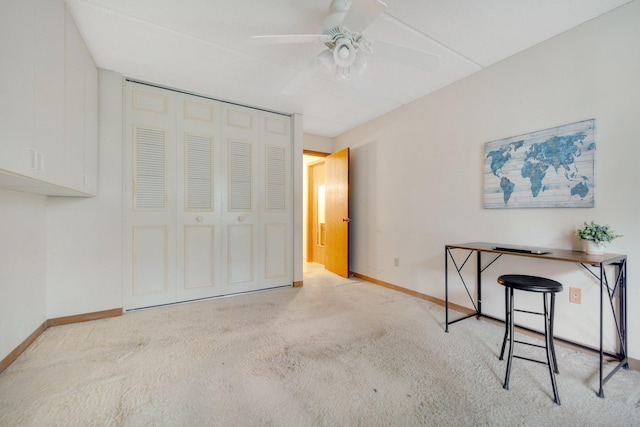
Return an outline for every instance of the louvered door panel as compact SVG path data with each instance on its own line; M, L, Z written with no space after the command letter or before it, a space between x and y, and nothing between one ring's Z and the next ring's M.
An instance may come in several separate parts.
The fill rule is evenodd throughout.
M158 129L139 127L135 127L134 148L135 155L134 162L134 209L139 210L166 210L166 131Z
M228 190L230 211L252 211L253 181L252 142L229 140L229 157L228 161L229 167L229 183Z
M205 136L185 134L186 154L186 200L185 204L187 210L199 210L210 211L214 209L213 201L214 195L213 169L212 164L213 138Z
M268 211L276 211L281 212L285 210L285 185L286 173L285 169L286 153L284 147L272 146L266 146L266 200L265 204Z

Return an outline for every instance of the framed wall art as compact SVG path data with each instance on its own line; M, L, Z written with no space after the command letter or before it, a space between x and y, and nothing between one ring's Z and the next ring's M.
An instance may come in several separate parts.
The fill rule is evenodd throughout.
M595 118L579 122L485 143L484 148L484 208L561 208L566 207L579 208L594 207L595 174Z

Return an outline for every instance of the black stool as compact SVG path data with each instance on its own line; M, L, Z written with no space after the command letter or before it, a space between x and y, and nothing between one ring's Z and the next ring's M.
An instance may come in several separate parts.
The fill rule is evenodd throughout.
M507 339L509 340L509 350L506 374L503 388L508 390L513 356L514 357L548 365L551 379L555 404L560 404L555 375L558 371L553 338L555 294L563 290L563 286L558 282L547 278L525 275L508 274L500 276L497 281L505 287L505 333L499 360L503 360ZM545 322L544 331L545 339L545 346L514 340L514 311L544 316ZM543 313L514 309L514 289L530 292L543 293ZM513 355L514 342L546 349L547 362ZM548 296L550 296L550 306L548 310Z

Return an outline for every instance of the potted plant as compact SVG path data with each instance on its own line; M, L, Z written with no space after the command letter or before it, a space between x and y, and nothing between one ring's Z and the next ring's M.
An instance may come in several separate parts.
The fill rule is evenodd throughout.
M623 235L616 234L609 225L601 225L597 224L593 221L589 222L590 223L584 222L584 228L576 230L580 239L586 242L586 248L585 252L588 254L600 254L604 253L604 245Z

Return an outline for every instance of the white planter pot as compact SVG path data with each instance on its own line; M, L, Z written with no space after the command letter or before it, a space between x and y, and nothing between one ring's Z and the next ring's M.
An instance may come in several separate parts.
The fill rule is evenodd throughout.
M592 241L585 241L585 252L588 254L598 255L604 253L604 247L602 244L598 244Z

